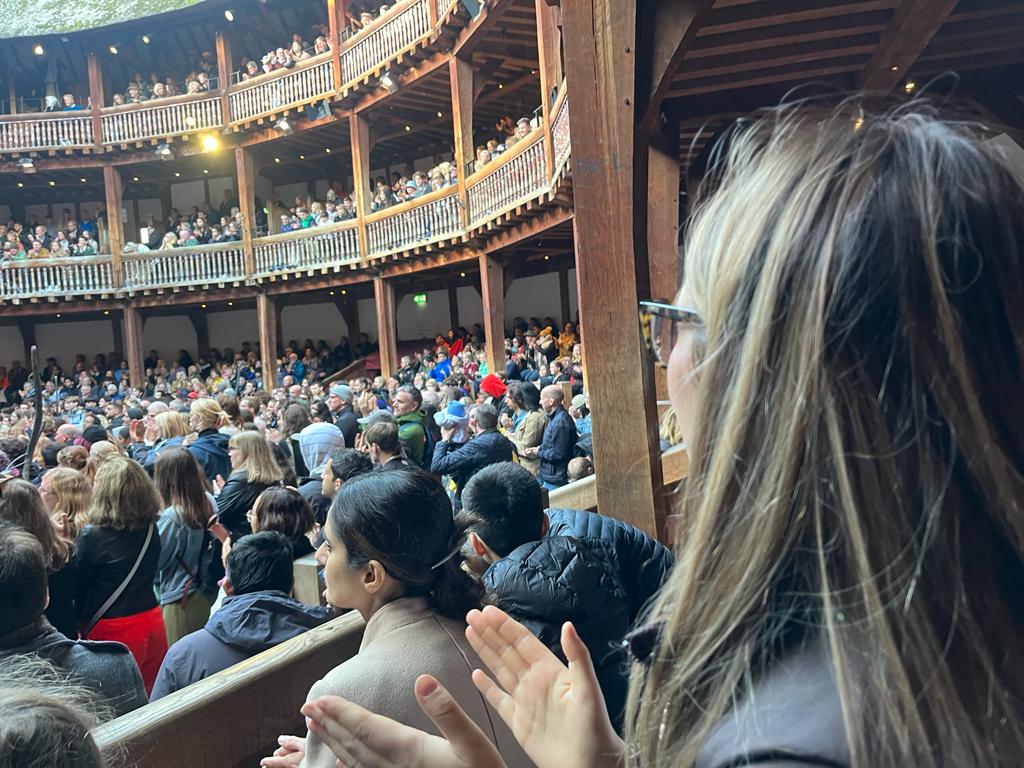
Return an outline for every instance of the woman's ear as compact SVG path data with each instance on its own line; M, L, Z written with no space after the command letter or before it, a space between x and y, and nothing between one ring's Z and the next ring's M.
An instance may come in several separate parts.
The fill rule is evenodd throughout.
M363 574L362 581L365 590L370 594L375 594L382 590L386 582L387 574L383 565L378 560L370 560L366 566Z

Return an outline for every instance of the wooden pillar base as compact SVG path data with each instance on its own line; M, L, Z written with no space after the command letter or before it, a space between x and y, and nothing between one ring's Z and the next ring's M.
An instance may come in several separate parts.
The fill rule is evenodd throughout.
M277 385L278 316L278 310L274 299L266 294L258 294L256 300L259 335L261 369L264 391L271 392Z

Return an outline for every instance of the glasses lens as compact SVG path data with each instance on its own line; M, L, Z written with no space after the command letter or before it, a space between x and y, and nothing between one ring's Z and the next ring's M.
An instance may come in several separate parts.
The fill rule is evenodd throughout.
M676 341L676 322L671 319L658 315L652 315L651 340L655 357L660 364L666 365Z

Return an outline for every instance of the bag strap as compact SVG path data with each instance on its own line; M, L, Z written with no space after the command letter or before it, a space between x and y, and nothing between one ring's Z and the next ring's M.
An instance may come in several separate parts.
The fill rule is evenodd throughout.
M81 638L87 638L89 633L122 594L138 570L151 542L155 525L151 523L147 531L146 539L134 564L126 577L100 607L87 624L81 634Z

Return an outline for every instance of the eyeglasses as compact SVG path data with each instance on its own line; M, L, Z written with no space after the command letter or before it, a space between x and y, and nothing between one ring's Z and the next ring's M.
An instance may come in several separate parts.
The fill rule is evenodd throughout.
M684 323L694 326L702 326L703 322L699 314L695 310L678 306L642 300L639 305L640 321L645 343L655 362L661 367L667 367L669 357L678 340L680 323Z

